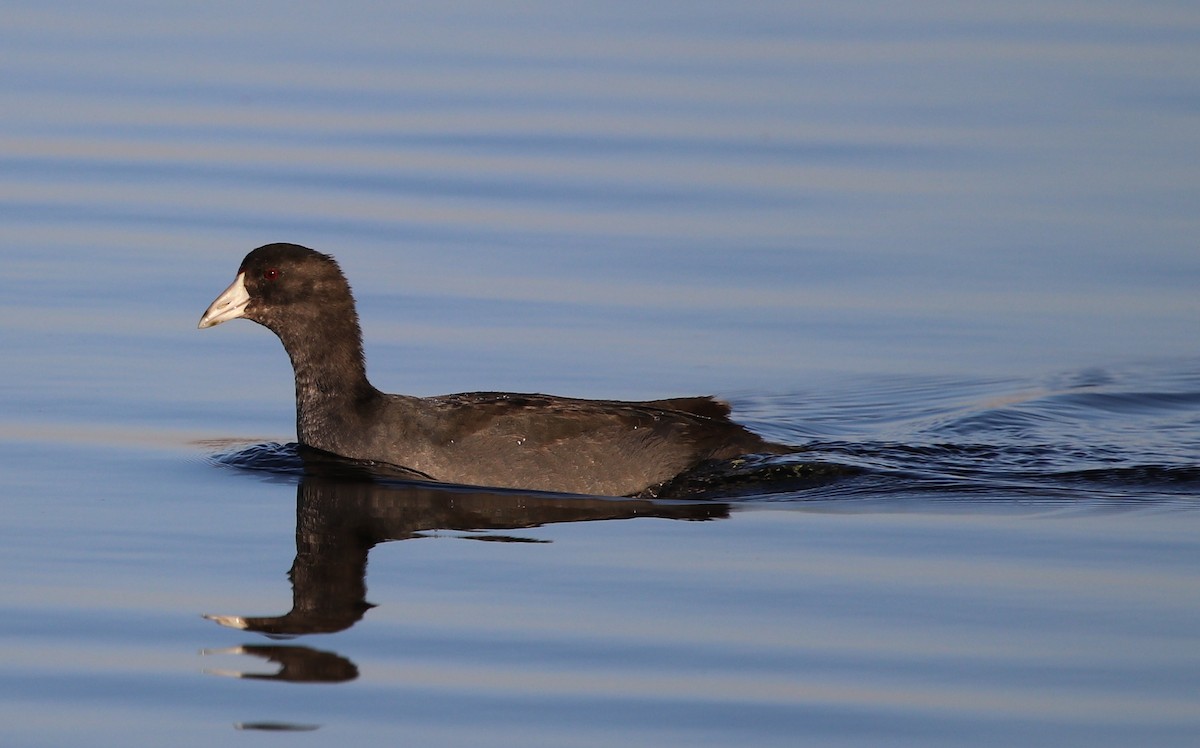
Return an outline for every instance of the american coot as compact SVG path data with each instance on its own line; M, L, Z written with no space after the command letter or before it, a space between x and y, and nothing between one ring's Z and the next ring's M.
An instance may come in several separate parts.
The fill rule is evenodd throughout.
M245 257L232 284L205 310L198 326L204 329L241 316L264 325L281 338L295 372L298 441L343 457L398 465L440 482L616 496L643 493L701 464L751 453L785 453L794 448L769 443L728 419L729 405L708 396L637 402L574 399L537 394L478 392L424 398L381 393L366 378L361 332L349 284L332 257L298 245L279 243L259 247Z

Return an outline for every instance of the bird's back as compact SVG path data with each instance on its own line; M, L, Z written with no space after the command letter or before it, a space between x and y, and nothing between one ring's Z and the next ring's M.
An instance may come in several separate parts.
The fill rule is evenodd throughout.
M642 402L584 400L535 394L464 393L431 398L388 396L381 421L372 425L370 443L386 445L385 452L359 456L408 467L445 482L607 495L631 495L657 485L706 460L725 459L748 453L782 451L727 418L728 406L709 397Z

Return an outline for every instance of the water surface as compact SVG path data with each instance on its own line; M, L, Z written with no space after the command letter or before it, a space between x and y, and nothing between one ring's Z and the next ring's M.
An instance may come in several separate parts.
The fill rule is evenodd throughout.
M456 745L1192 745L1200 726L1200 511L1199 236L1200 13L1177 3L858 4L825 8L793 3L536 5L446 4L421 9L282 3L169 6L9 3L0 35L0 241L0 484L6 515L0 526L0 734L5 745L200 746L271 731L274 742ZM644 399L712 392L732 401L739 419L769 437L806 447L797 459L748 465L737 481L661 502L425 486L322 464L305 468L294 446L291 371L275 337L248 322L197 332L196 321L251 247L290 240L336 254L357 290L373 382L411 395L491 389Z

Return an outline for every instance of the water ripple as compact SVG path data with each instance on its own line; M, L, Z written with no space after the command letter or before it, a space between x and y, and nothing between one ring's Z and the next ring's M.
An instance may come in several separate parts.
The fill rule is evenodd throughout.
M801 451L793 455L749 458L708 466L683 476L658 493L662 498L698 497L746 502L841 502L874 505L884 501L912 509L926 502L1002 507L1049 505L1200 508L1200 467L1194 426L1200 409L1200 390L1152 388L1142 374L1106 374L1106 384L1086 384L1062 390L1034 387L1032 383L912 380L859 390L832 390L820 398L797 395L761 398L739 405L751 424L775 438L799 444ZM354 463L330 456L300 454L296 444L263 443L215 456L217 463L289 481L314 468L344 476L407 480L420 477L382 466ZM1178 378L1174 366L1164 378Z

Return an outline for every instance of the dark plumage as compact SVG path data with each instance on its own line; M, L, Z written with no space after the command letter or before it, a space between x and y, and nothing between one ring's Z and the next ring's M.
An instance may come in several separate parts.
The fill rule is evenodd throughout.
M294 244L270 244L251 251L244 259L233 284L215 300L200 319L200 329L242 316L270 328L282 341L295 371L298 439L303 444L346 457L402 466L441 482L606 495L633 495L655 487L702 463L753 453L783 453L793 449L767 442L728 419L729 405L706 396L642 402L586 400L536 394L466 393L424 398L381 393L366 378L360 327L349 285L333 257Z

